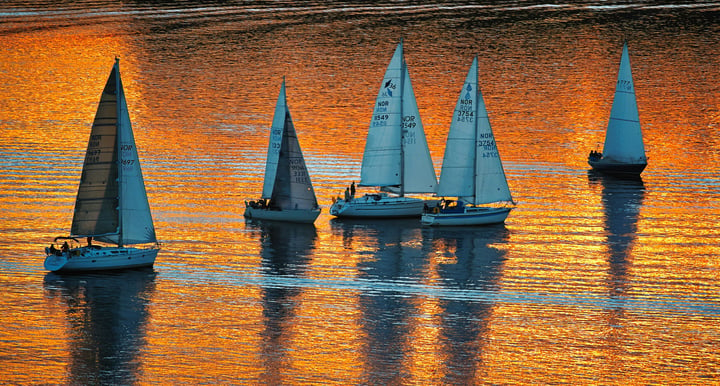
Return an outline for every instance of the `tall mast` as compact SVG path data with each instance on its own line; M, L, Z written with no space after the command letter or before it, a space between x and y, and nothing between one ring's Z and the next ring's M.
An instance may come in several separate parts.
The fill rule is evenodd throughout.
M405 186L404 175L405 177L404 168L404 135L405 131L404 112L404 90L404 85L406 70L406 63L404 53L404 47L402 37L400 43L402 47L401 67L400 82L400 127L401 125L400 135L401 139L400 148L400 196L404 196Z
M476 204L477 196L478 166L478 136L480 120L479 116L480 94L479 81L478 77L479 75L479 62L477 67L476 65L476 72L475 76L476 82L473 86L475 95L474 102L475 100L474 117L475 126L474 135L474 144L473 161L474 167L473 180L473 200L472 204ZM475 59L477 60L477 55Z
M120 185L118 191L118 228L119 232L118 237L118 247L123 247L123 232L122 199L123 193L122 180L123 182L122 153L121 145L122 141L122 131L120 127L123 118L122 104L120 100L122 96L122 85L120 80L119 59L117 56L113 71L115 71L116 95L116 114L117 118L116 123L116 147L118 175L118 184Z

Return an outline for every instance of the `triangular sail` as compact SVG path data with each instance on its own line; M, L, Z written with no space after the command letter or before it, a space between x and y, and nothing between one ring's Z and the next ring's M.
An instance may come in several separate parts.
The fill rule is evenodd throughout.
M283 133L286 122L286 114L287 108L286 103L285 82L283 81L278 99L277 100L270 132L266 161L264 181L262 194L262 198L267 199L271 198L276 180L276 176L278 167L278 163L283 136Z
M83 237L119 234L119 221L118 202L119 192L117 163L118 157L117 134L118 116L117 101L118 71L113 67L101 96L92 126L87 148L77 195L71 229L71 235Z
M408 70L404 60L403 43L399 42L387 69L377 96L374 110L367 137L362 165L360 186L377 186L401 193L426 193L435 192L437 181L426 140Z
M119 145L118 160L120 180L120 219L121 229L120 236L117 242L119 245L149 243L153 243L157 241L143 177L123 87L119 72L119 64L115 63L118 75L118 135Z
M367 137L362 163L360 185L367 186L400 186L401 182L400 168L401 164L401 141L400 128L402 120L402 86L404 62L402 41L397 47L385 73L377 98Z
M404 193L434 193L437 189L437 180L420 116L418 107L407 66L404 66L402 121L403 169L403 189Z
M624 163L646 163L646 158L634 88L627 43L624 43L614 98L607 129L603 152L603 158L613 161Z
M274 175L275 180L270 200L271 207L286 210L298 209L305 210L311 210L319 208L317 202L297 136L286 100L285 83L283 80L277 106L283 106L280 110L276 109L275 116L273 120L273 136L275 129L275 123L279 120L278 115L282 118L284 123L281 132L281 141L278 154L276 171Z
M512 201L511 195L489 120L482 95L478 85L478 63L475 57L469 71L457 102L449 132L443 162L438 192L438 196L455 196L473 204L481 204L504 201Z
M143 180L120 75L118 62L116 61L103 91L92 127L76 201L70 235L82 237L91 236L101 241L113 243L120 245L152 242L156 242L156 237Z

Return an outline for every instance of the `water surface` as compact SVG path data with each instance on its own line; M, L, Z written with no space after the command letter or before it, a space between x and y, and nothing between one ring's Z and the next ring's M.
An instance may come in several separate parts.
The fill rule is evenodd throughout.
M0 327L0 378L13 383L87 384L220 383L249 384L351 384L674 383L713 384L720 378L720 297L720 230L720 156L718 67L720 2L589 1L553 4L531 1L385 3L345 2L77 2L6 2L0 5L0 244ZM428 230L415 221L340 221L328 215L329 205L359 174L366 132L383 72L399 39L404 39L407 60L438 175L452 110L473 56L478 55L482 90L513 195L519 204L503 226ZM42 269L43 249L55 236L67 234L89 130L100 93L116 56L120 63L157 233L164 245L153 270L72 276L49 274ZM282 77L286 76L288 101L323 213L313 226L245 222L242 202L260 194L269 126ZM585 160L589 150L602 147L623 40L628 40L649 165L639 180L619 180L590 174Z

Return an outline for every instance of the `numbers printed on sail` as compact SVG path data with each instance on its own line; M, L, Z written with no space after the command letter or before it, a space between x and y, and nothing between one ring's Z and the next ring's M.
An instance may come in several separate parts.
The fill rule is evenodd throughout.
M414 131L404 130L403 131L402 141L404 145L408 145L415 144L416 142L416 136Z
M103 152L99 149L94 149L92 150L88 149L86 154L85 163L88 164L92 164L100 162L100 154Z
M618 79L617 84L617 88L623 90L623 89L628 91L632 90L633 87L632 82L633 81L629 80Z
M378 127L387 126L387 120L389 119L389 115L387 114L376 114L373 116L372 125L374 127Z
M477 144L478 148L482 148L483 150L488 151L496 150L496 145L494 140L490 139L491 140L485 139L481 139L477 141Z
M310 184L310 182L307 171L305 168L301 158L297 157L296 158L292 158L288 160L290 165L292 182L304 184Z
M402 119L402 129L411 129L416 127L417 125L416 121L416 117L413 115L409 116L404 116Z

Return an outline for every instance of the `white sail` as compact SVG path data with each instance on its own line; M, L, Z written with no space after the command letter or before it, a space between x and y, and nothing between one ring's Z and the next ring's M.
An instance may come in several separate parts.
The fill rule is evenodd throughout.
M403 193L430 193L436 190L437 181L406 64L404 58L402 41L396 49L384 76L377 98L367 137L361 171L361 186L379 186Z
M120 237L117 243L120 245L150 243L156 242L156 236L143 178L136 145L130 119L126 100L119 71L119 65L116 61L115 67L117 72L118 92L118 137L119 145L118 160L120 180L120 200L119 204L120 220Z
M513 201L503 168L481 92L478 85L478 63L475 57L469 71L457 102L449 132L446 146L438 191L438 196L455 196L475 205L504 201Z
M646 158L634 88L627 43L624 43L614 98L607 129L603 152L603 158L620 163L646 163Z
M400 186L401 182L400 168L401 162L401 141L400 128L402 116L402 86L404 62L402 42L398 45L388 66L378 94L366 141L362 164L360 185L367 186Z
M313 210L318 208L317 202L297 136L286 100L285 81L283 80L273 123L271 138L277 134L275 124L282 118L281 141L278 154L275 160L276 164L274 175L274 180L270 202L271 207L283 210ZM269 153L276 144L271 139ZM266 184L268 177L266 173Z
M437 180L420 116L418 107L407 66L403 66L403 87L402 122L401 129L402 133L403 163L403 193L434 193L437 189Z
M285 126L287 108L286 103L285 82L283 81L278 99L277 100L272 123L267 153L264 181L262 194L262 198L267 199L271 199L275 182L275 178L277 171L279 158L283 135L283 130Z
M143 180L120 75L118 62L116 61L102 94L91 132L78 191L70 235L83 237L91 236L101 241L114 243L119 245L155 242L156 237Z

